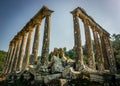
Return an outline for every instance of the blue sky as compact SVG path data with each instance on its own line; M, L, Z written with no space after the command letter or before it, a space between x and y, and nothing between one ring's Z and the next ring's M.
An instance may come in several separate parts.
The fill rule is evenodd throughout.
M54 11L56 11L52 14L51 19L51 33L50 50L53 50L55 46L56 47L65 47L68 49L74 48L73 47L74 43L73 26L73 22L72 15L69 13L78 6L84 8L88 14L89 15L93 17L95 21L99 24L106 30L111 34L116 33L120 33L120 0L0 0L0 50L4 50L7 51L9 46L9 43L12 39L17 33L17 32L21 30L24 26L39 10L44 5L45 5L50 9ZM42 41L43 32L44 28L44 20L43 20L41 28L41 37L40 41ZM82 41L84 45L84 32L85 31L81 30L82 36ZM81 28L82 29L84 28L80 22ZM40 48L41 50L42 43L40 43Z

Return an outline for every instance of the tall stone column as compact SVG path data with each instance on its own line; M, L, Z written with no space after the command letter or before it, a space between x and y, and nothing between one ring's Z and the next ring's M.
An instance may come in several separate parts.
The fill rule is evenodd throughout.
M82 46L81 35L80 31L79 20L77 15L73 13L74 29L74 46L76 54L76 59L75 57L76 61L75 64L76 62L76 68L77 72L79 70L81 70L81 67L82 69L84 64L83 59L83 53Z
M11 49L10 53L9 60L6 66L6 69L5 74L8 73L11 60L12 60L12 56L14 49L14 44L12 40L10 43Z
M100 34L101 44L102 51L104 60L104 65L105 69L109 69L110 64L109 64L108 60L109 62L106 50L105 40L104 36L105 37L103 33L101 32L102 33L98 33Z
M16 52L18 43L17 39L15 37L15 41L14 44L15 42L15 47L12 55L12 59L9 67L9 72L10 74L13 70L12 69L14 63L15 57Z
M84 25L85 35L86 40L86 44L87 58L88 62L86 63L88 63L88 67L93 68L91 69L96 69L95 63L95 59L93 50L93 46L91 38L90 30L88 22L88 20L86 19L83 20Z
M43 44L42 49L42 53L41 57L42 55L41 62L43 65L48 65L48 61L49 51L50 37L50 19L51 15L47 15L45 20L44 33Z
M16 65L20 62L18 62L20 50L20 48L22 40L22 36L20 34L18 37L18 43L17 50L15 55L16 59L14 60L13 71L17 71L16 70L18 66Z
M27 42L25 53L25 69L27 70L29 63L30 50L31 48L32 36L33 29L32 27L30 31L29 29L29 32Z
M22 66L25 53L25 48L26 44L27 34L26 32L23 32L23 37L21 46L20 51L19 57L18 70L21 71L22 70Z
M101 49L99 40L98 35L98 34L95 29L97 28L93 27L92 31L93 30L94 39L96 52L96 61L98 65L99 66L97 66L99 71L101 72L104 71L104 62Z
M105 43L107 52L108 58L110 65L109 69L111 73L115 74L117 70L116 67L115 59L114 56L113 51L111 46L109 37L107 35L105 38Z
M34 38L33 49L32 53L35 64L37 61L39 48L40 36L40 23L38 23L36 29Z

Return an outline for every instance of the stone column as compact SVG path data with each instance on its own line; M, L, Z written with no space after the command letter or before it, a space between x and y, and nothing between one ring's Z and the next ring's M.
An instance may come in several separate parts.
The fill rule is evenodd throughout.
M19 57L18 70L21 71L22 70L22 66L25 53L25 48L26 44L27 34L26 32L23 32L23 37L21 46L20 51Z
M45 20L44 33L43 44L42 49L42 53L41 57L42 55L41 62L43 65L48 65L48 61L49 51L50 37L50 19L51 15L47 15Z
M18 43L17 50L15 56L16 58L14 62L13 71L17 71L16 70L18 66L16 65L20 62L18 62L20 50L22 40L22 36L20 34L18 37Z
M12 55L12 59L9 67L9 73L13 72L12 68L14 63L16 51L17 50L18 42L16 38L15 39L15 43L14 41L15 45L14 50Z
M96 27L93 27L92 31L93 30L94 39L96 52L96 61L98 65L97 68L98 66L98 71L103 72L104 70L104 62L101 49L99 40L97 31L96 30L95 31Z
M101 33L98 34L100 34L101 44L102 51L104 60L104 65L105 69L109 69L110 63L109 65L107 53L106 51L105 38L104 38L105 36L102 31Z
M76 63L75 61L76 65L76 69L77 71L82 69L80 68L83 68L84 63L83 60L83 53L82 46L81 35L80 31L79 20L77 15L73 13L74 29L74 46L76 54Z
M93 50L93 46L91 38L90 29L89 30L88 20L86 19L83 20L84 25L85 35L86 40L86 44L87 58L88 62L86 63L88 63L88 67L93 68L91 69L96 69L95 62L94 54Z
M33 29L32 27L30 31L29 29L29 32L27 42L25 54L25 69L28 70L29 61L30 53L31 45L32 39L32 35Z
M39 48L40 36L40 23L38 23L36 29L34 38L33 49L32 53L34 61L35 64L37 61Z
M11 48L10 54L9 59L9 60L6 66L6 69L5 74L8 73L11 60L12 60L12 56L14 49L14 44L12 40L10 44Z
M113 51L111 46L109 37L107 35L105 38L105 43L107 52L108 58L110 65L109 69L111 73L115 74L117 70L116 67L115 59L114 56Z

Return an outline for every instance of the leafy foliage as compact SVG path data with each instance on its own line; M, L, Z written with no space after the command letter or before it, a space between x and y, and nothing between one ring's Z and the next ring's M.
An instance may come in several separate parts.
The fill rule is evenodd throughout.
M0 50L0 72L1 72L4 66L4 65L5 59L6 61L7 52Z
M66 51L66 48L64 48L65 54L66 57L69 58L74 59L75 57L75 53L74 49L69 49L71 50Z
M112 42L111 40L113 49L114 52L114 54L116 61L117 68L119 73L120 71L120 34L113 34L112 37Z

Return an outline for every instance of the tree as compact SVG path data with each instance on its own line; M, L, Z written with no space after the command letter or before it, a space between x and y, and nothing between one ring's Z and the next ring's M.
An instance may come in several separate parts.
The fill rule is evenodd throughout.
M114 54L116 61L116 65L119 73L120 71L120 34L113 34L112 36L112 40L111 40L114 53Z
M74 49L69 49L71 50L65 51L65 56L72 59L75 59L75 53Z
M0 73L3 69L6 58L7 54L8 53L2 50L0 50Z

